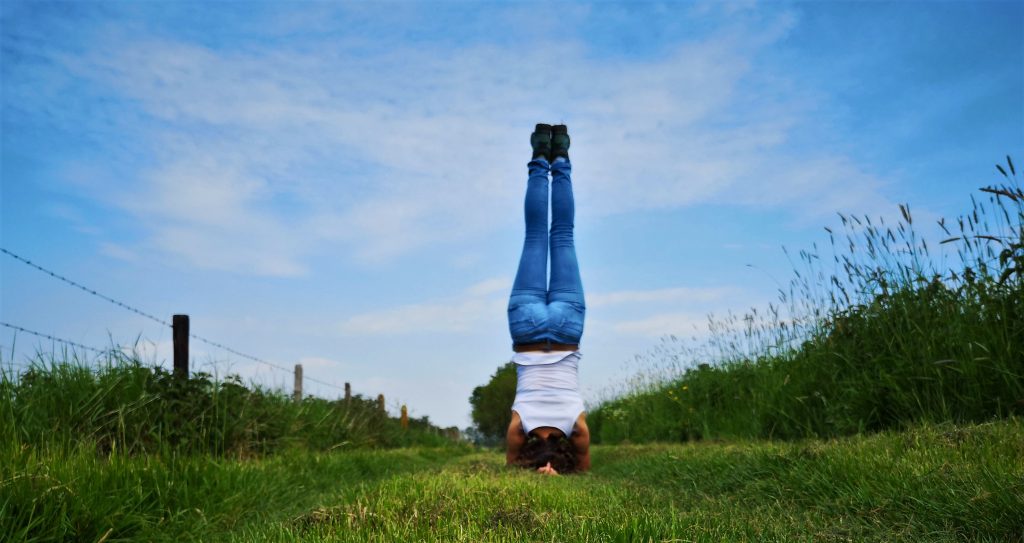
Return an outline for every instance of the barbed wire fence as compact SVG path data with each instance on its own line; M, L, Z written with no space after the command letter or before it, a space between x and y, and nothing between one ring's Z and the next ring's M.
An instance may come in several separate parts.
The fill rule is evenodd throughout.
M309 381L343 392L346 400L351 399L351 385L347 381L343 387L320 379L304 375L302 364L295 364L293 370L260 357L245 353L214 340L190 332L189 315L174 315L171 322L159 318L148 312L97 291L40 265L1 246L0 251L5 255L54 279L172 330L174 349L173 369L176 374L187 377L189 373L189 338L238 357L294 376L293 396L298 402L303 396L303 381ZM109 354L117 349L100 349L45 333L31 330L15 324L0 321L0 325L17 333L24 333L81 350L100 354ZM380 393L376 399L381 410L385 409L384 396Z
M34 331L15 325L6 322L0 321L0 325L18 332L25 333L55 342L59 343L78 349L94 352L98 354L103 354L109 351L88 346L75 342L56 337L51 335Z

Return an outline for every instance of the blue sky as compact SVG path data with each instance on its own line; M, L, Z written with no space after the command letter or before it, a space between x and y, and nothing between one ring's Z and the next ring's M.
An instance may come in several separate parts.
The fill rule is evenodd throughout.
M580 380L591 401L630 375L634 356L649 351L665 334L702 337L706 315L766 306L791 272L781 246L798 249L827 239L822 227L835 224L837 211L891 217L908 201L920 223L964 212L974 188L997 181L993 164L1024 149L1024 6L1021 2L613 3L338 3L4 2L0 7L2 98L2 247L160 317L188 312L194 332L284 366L302 362L309 376L385 397L441 424L468 426L468 394L510 356L504 308L519 253L529 131L537 121L570 125L577 206L577 242L588 305ZM156 363L169 357L170 331L2 257L1 320L89 345L137 344ZM291 376L194 344L197 365L283 387ZM4 362L18 364L46 342L0 330ZM306 390L328 396L336 392L309 382Z

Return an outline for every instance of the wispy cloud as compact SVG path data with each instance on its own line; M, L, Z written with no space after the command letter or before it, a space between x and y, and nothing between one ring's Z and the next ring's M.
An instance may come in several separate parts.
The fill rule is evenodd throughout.
M87 219L80 209L72 205L60 202L51 202L45 208L46 213L51 216L67 222L73 228L77 231L90 236L94 236L98 237L104 235L103 230L95 225L94 221Z
M138 261L138 255L133 251L119 244L108 242L104 242L100 244L100 250L101 254L120 260L128 262L133 262Z
M351 317L339 325L343 333L353 335L389 335L419 333L464 333L489 323L493 325L503 318L507 304L507 289L510 284L509 280L496 278L482 281L447 299L423 303L410 304L361 314Z
M502 326L511 282L509 278L492 278L471 286L449 298L422 303L409 304L356 315L341 323L340 328L344 333L358 335L374 334L387 335L418 333L465 333L484 326ZM632 334L657 335L680 332L680 327L703 318L679 313L649 315L651 311L672 307L692 308L697 316L705 308L720 308L726 299L734 299L742 291L734 287L699 288L673 287L673 288L590 293L586 295L588 307L601 308L604 319L611 315L604 308L615 306L631 306L630 314L649 314L639 319L617 322L611 325L612 331Z
M367 36L342 39L324 36L291 50L280 46L214 47L183 39L145 37L144 26L100 33L85 51L41 51L74 79L97 92L136 105L123 111L114 126L133 135L153 160L131 168L131 184L109 177L87 191L134 216L149 235L143 247L183 259L194 266L276 275L302 275L309 254L341 249L364 261L381 261L443 241L471 240L514 224L530 123L539 119L564 120L572 125L579 201L591 217L723 200L745 205L792 206L811 214L830 212L838 202L849 205L877 200L880 182L839 156L823 151L793 155L784 148L791 131L805 121L812 96L790 87L785 74L769 73L755 62L760 51L781 39L795 23L789 12L743 20L699 40L683 41L650 58L595 58L581 38L549 38L510 49L480 43L448 51L445 45L380 46Z
M613 325L613 330L619 333L631 335L639 335L654 338L672 334L681 335L693 335L702 336L707 333L708 316L696 313L675 312L656 314L640 319L618 322Z
M605 293L587 294L587 306L594 307L619 304L660 302L665 303L687 303L716 301L736 293L738 289L729 287L696 288L688 287L675 287L662 289L617 291Z

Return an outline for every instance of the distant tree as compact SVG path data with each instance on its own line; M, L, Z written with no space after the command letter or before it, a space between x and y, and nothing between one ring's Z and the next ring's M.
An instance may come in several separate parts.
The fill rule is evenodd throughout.
M475 388L472 393L470 400L472 408L472 419L481 437L488 441L498 442L503 441L509 423L511 408L515 397L517 378L515 363L510 362L499 367L486 384Z
M501 445L501 441L495 438L488 437L481 434L475 426L468 426L463 430L463 434L468 441L478 446L487 447L493 447Z

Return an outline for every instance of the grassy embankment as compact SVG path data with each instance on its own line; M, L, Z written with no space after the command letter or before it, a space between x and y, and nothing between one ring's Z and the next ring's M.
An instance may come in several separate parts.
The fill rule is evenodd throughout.
M916 232L911 210L901 205L902 220L892 227L879 220L842 216L846 235L830 233L831 251L802 251L789 287L780 290L778 306L711 321L711 340L696 347L673 337L651 352L648 370L588 415L592 435L603 443L691 440L705 438L777 438L830 437L908 427L926 422L981 422L1024 412L1024 194L1008 157L1002 185L984 188L986 201L972 199L973 209L953 222L939 224L942 248L944 255Z

